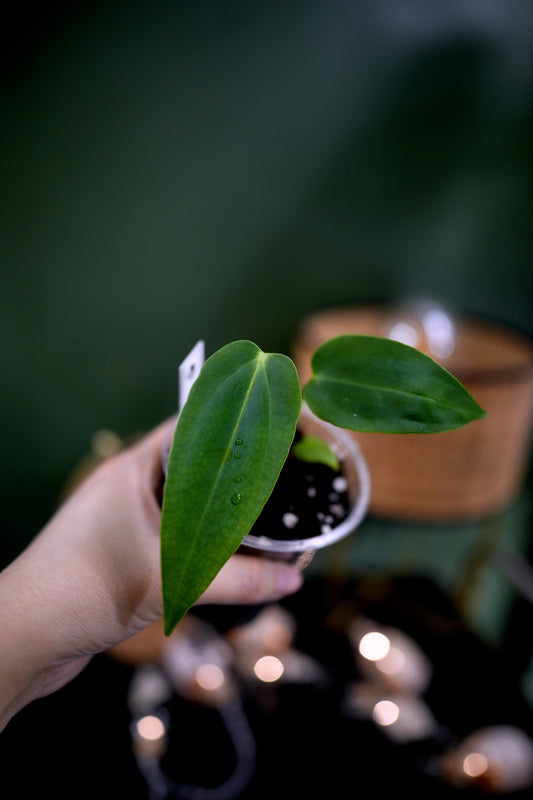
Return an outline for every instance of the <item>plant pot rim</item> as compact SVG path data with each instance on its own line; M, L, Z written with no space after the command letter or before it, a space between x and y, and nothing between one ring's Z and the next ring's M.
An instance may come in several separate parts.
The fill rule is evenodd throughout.
M324 432L330 440L334 439L351 459L356 469L358 480L358 487L357 494L353 500L348 514L338 525L314 537L281 540L265 536L255 536L249 533L242 542L243 546L268 553L286 555L324 548L344 538L359 526L366 515L369 506L371 485L370 476L367 464L359 447L352 435L347 431L324 421L311 412L304 402L299 419L307 420Z

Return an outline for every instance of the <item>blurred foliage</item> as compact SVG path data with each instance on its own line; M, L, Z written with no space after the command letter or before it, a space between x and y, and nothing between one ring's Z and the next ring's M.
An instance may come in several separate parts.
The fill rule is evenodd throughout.
M459 0L324 0L247 3L228 0L161 0L155 3L115 2L21 4L4 27L0 146L0 252L2 276L0 326L2 385L2 528L7 550L17 548L36 531L52 510L62 482L88 448L95 429L110 428L122 435L147 428L175 410L177 364L200 336L210 353L233 338L249 337L264 349L287 351L300 317L317 308L343 302L387 301L409 294L430 295L458 309L489 315L533 332L530 201L533 167L533 7L521 0L474 2Z

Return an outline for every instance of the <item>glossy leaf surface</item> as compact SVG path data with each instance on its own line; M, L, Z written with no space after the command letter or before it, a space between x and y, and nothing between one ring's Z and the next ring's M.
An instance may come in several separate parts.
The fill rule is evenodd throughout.
M301 405L301 393L296 369L292 361L284 355L265 354L250 341L236 341L222 348L206 361L179 417L169 458L163 501L161 531L161 551L165 631L168 635L190 607L203 592L248 533L271 493L292 443Z
M317 349L312 358L312 377L304 389L304 399L316 415L340 427L362 432L401 433L434 433L456 429L471 421L485 416L485 412L457 379L432 359L414 348L385 338L355 335L344 335L328 341Z

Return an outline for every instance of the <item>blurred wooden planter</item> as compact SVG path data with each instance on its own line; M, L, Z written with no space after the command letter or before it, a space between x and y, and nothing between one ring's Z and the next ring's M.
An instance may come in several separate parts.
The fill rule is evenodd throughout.
M533 422L533 343L505 329L475 320L455 321L456 346L453 354L440 362L461 381L488 413L485 419L476 421L459 430L433 435L412 435L354 434L368 463L372 484L370 511L378 516L416 521L453 521L485 516L500 511L514 499L522 487L528 459ZM335 336L349 333L385 336L392 320L390 310L377 307L346 307L317 313L303 320L293 348L293 357L303 383L310 377L310 356L321 343ZM423 341L416 345L425 350Z

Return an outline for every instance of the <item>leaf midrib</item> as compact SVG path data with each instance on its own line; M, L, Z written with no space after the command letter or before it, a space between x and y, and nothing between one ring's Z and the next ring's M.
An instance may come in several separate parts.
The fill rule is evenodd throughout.
M383 392L400 395L404 397L418 397L435 406L456 410L460 410L460 407L454 404L445 402L422 393L414 391L410 391L399 389L392 387L361 382L352 382L338 378L327 376L314 376L312 381L319 384L333 383L345 386L367 388L379 392Z
M213 497L219 484L221 475L227 460L227 455L232 445L228 444L225 451L225 455L222 460L206 502L203 507L202 512L194 529L194 533L191 540L191 545L188 549L188 555L183 563L182 576L186 573L186 568L191 560L205 519ZM260 359L258 354L255 358L256 364L254 372L249 382L248 388L241 404L241 409L235 424L230 438L230 442L235 438L254 384L260 369L265 362ZM234 373L223 381L221 388L249 366L250 361L243 365ZM270 397L269 399L269 413L270 411Z

